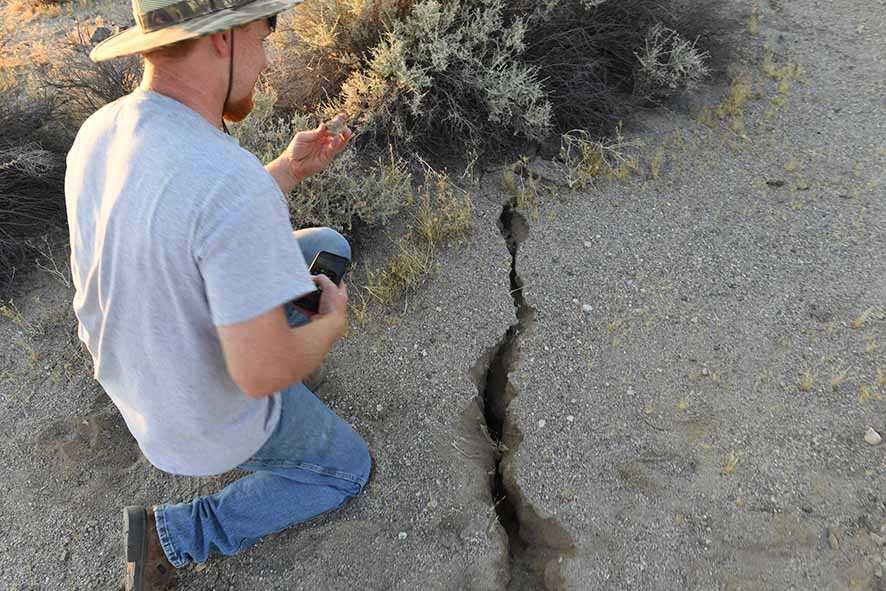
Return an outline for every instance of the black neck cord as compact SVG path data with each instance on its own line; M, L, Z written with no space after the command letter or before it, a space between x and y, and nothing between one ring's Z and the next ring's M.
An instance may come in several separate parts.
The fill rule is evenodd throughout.
M233 79L234 48L234 29L231 29L231 45L230 52L231 50L229 65L229 81L226 96L223 103L222 124L223 129L226 134L230 135L230 131L228 129L224 119L224 109L230 97L232 91Z

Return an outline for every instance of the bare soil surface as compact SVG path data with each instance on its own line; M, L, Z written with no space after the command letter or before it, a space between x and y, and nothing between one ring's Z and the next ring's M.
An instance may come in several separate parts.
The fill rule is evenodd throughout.
M438 269L417 292L353 330L333 353L319 395L368 439L380 471L366 495L345 510L269 537L240 555L183 570L182 589L576 589L814 589L885 590L886 446L865 443L866 426L886 435L886 207L883 190L886 137L883 113L886 11L882 2L768 2L757 6L737 1L717 32L738 49L719 83L681 100L675 112L648 114L628 128L645 145L642 175L577 193L564 187L560 168L538 157L530 166L547 184L537 211L512 212L498 173L488 172L477 188L477 228L469 239L440 253ZM0 317L0 583L3 589L115 589L122 572L120 513L124 505L178 501L216 489L237 476L182 478L161 473L146 463L112 404L91 377L89 362L76 337L62 235L40 268L21 276ZM753 80L748 102L716 114L737 92L729 82L744 72ZM380 261L391 245L381 234L359 252L361 260Z

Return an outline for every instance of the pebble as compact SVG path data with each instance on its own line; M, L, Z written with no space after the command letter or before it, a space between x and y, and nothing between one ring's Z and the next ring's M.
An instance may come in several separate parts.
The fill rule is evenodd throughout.
M567 415L566 418L567 421L571 423L574 421L574 416L572 415Z
M583 312L587 314L590 314L593 310L592 306L588 304L583 304L582 307Z
M584 241L584 243L583 243L586 248L590 248L594 245L589 241Z
M882 436L876 431L872 428L868 427L866 431L864 436L864 440L871 445L879 445L882 440Z
M544 428L546 425L546 420L542 419L541 418L538 422L538 427L540 428Z
M401 541L406 539L407 537L407 533L404 531L398 533L398 539L401 540Z

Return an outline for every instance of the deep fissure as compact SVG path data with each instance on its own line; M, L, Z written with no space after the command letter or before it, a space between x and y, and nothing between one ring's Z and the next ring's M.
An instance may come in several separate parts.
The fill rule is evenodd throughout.
M508 419L508 407L516 393L509 380L509 374L517 358L520 336L535 323L535 310L526 302L523 292L524 284L516 269L518 245L528 234L528 223L511 202L504 206L498 221L498 227L511 255L510 292L514 304L517 321L511 325L491 355L485 374L478 384L487 433L496 446L494 474L490 484L492 499L499 523L506 532L508 543L509 590L550 589L559 587L562 581L557 572L551 573L548 564L571 552L572 542L555 521L538 518L534 509L526 504L514 478L507 478L505 461L516 449L522 438L517 428Z

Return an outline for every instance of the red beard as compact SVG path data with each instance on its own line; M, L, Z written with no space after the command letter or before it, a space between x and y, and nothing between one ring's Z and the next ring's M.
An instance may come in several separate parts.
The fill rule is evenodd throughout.
M255 107L253 93L235 101L229 100L225 105L223 111L223 119L230 122L237 122L241 121L247 117Z

